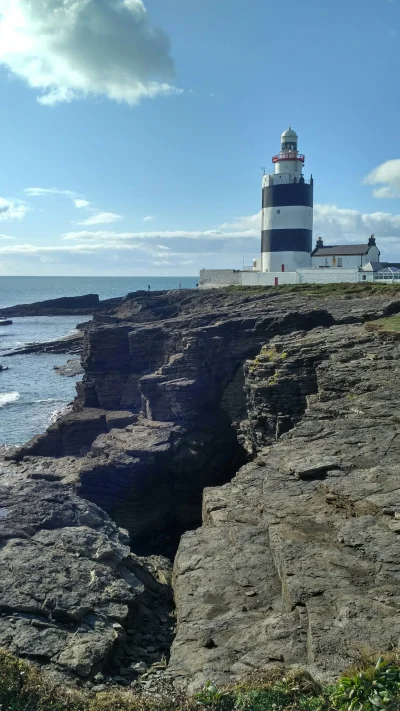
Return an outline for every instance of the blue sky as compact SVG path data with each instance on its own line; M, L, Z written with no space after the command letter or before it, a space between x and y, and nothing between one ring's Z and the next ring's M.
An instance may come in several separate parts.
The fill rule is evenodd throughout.
M373 232L384 257L400 260L400 131L399 126L400 0L338 0L334 3L317 0L246 0L87 0L0 0L0 114L1 138L0 207L0 274L69 275L196 275L201 267L236 267L258 255L262 165L270 171L272 154L278 151L280 133L290 124L299 134L299 149L306 154L305 174L313 173L315 181L315 236L322 235L327 242L365 242Z

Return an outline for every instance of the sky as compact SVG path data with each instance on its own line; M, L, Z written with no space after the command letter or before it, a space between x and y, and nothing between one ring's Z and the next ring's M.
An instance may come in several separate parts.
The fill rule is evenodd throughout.
M400 0L285 0L79 0L0 0L0 275L197 275L201 268L241 268L260 253L261 169L272 172L271 156L279 151L280 135L290 124L299 134L299 150L306 154L305 177L314 176L314 239L321 235L326 243L365 243L373 233L384 260L400 261Z

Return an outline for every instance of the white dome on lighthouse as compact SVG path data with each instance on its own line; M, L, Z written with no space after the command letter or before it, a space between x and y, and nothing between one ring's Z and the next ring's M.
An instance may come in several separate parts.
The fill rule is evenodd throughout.
M289 126L289 128L284 131L281 136L281 139L297 139L298 137L297 133Z

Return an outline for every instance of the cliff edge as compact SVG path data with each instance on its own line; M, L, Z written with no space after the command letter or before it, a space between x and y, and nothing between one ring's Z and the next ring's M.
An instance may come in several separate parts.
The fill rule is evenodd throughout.
M232 289L209 292L184 291L129 295L110 311L98 314L85 330L82 360L85 375L78 387L74 410L4 461L0 495L0 526L14 580L0 609L0 643L14 652L38 661L51 671L97 686L107 679L130 685L142 672L166 675L179 685L196 689L208 680L227 683L250 671L282 665L306 667L318 676L330 678L343 670L363 646L390 650L398 645L400 630L398 583L400 560L398 543L400 482L397 469L400 340L394 335L366 330L364 322L400 312L400 300L392 290L355 289L351 294L320 289L284 291ZM36 550L40 561L40 582L35 603L20 597L27 584L26 569ZM26 529L9 527L15 502L38 501L54 513L38 514L31 503L25 507ZM39 653L35 635L38 624L54 642ZM173 586L176 607L173 611L168 559L174 559ZM96 519L96 524L80 519L87 509ZM75 575L84 581L82 593L76 591ZM57 514L59 503L74 514ZM54 564L69 572L55 576ZM171 648L176 613L176 636Z

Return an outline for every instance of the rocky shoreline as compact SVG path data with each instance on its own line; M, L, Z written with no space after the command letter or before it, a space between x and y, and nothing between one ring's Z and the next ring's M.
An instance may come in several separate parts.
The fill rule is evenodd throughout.
M0 463L0 564L7 574L0 590L0 646L39 664L58 678L97 690L107 684L140 685L151 690L164 680L192 691L211 679L223 685L255 669L299 665L321 678L332 678L348 666L357 647L373 646L382 650L396 648L400 639L399 550L400 482L397 467L400 341L397 336L366 330L364 322L400 312L400 299L389 290L378 293L354 289L354 293L271 290L232 289L131 294L97 310L92 321L81 327L83 376L72 411Z

